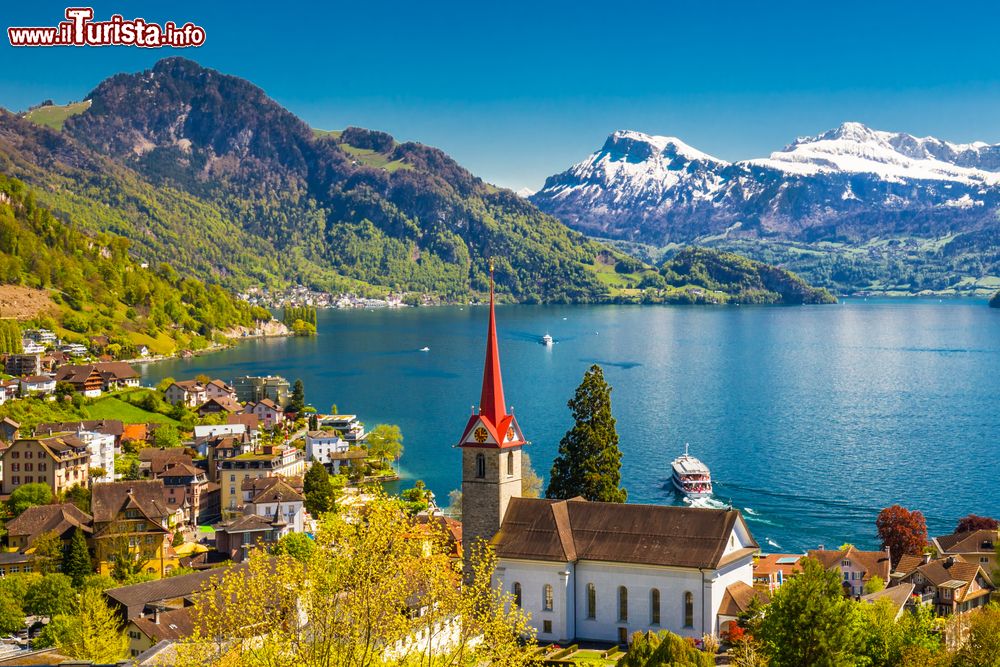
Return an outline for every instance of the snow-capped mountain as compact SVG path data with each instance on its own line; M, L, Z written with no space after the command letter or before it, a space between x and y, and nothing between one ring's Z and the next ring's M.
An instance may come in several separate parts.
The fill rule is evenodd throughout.
M601 149L563 173L552 176L530 200L569 225L590 234L660 244L673 241L683 242L721 234L809 240L861 240L895 233L934 236L997 223L1000 206L1000 146L981 143L961 144L874 130L859 123L846 123L814 137L801 138L766 158L729 163L696 150L676 138L653 136L631 131L617 131L609 137Z

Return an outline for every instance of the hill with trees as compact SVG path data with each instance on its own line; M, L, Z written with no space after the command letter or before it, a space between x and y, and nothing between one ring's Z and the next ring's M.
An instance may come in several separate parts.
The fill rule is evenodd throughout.
M35 192L20 181L0 175L0 290L11 285L36 289L48 296L49 306L27 321L54 330L66 340L88 344L90 335L108 335L118 357L131 357L141 344L156 352L169 353L181 348L197 349L223 339L222 331L237 325L252 326L255 319L271 319L269 311L243 303L219 286L180 276L168 263L147 269L131 258L129 240L109 233L86 235L69 219L65 221L39 202Z

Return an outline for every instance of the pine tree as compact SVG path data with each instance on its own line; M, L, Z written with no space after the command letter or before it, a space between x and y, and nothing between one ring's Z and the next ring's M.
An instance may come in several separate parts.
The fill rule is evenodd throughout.
M306 509L314 518L333 509L333 490L327 470L322 464L317 461L312 463L303 480Z
M574 396L568 403L576 423L560 441L559 453L553 465L545 497L563 499L580 496L590 501L625 502L628 494L620 485L621 452L618 446L619 440L611 410L610 387L605 380L601 366L593 365L586 373Z
M85 578L94 572L84 535L80 528L76 528L67 546L63 561L63 572L71 578L74 587L78 589L82 586Z
M305 405L304 388L303 382L299 378L294 383L290 401L287 408L289 411L298 413L301 412Z

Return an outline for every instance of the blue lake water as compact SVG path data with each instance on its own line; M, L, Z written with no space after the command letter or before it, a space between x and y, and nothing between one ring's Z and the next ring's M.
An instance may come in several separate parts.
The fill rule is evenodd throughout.
M932 534L950 532L957 518L971 512L1000 517L998 466L1000 444L1000 311L973 300L849 300L837 306L763 307L607 306L504 306L496 311L506 396L531 444L528 450L537 470L545 477L571 419L566 404L589 364L600 363L613 389L612 400L623 452L622 475L631 502L677 503L668 485L671 461L689 442L692 453L711 466L718 499L742 509L758 542L767 550L799 550L848 542L876 547L874 520L879 509L895 502L925 512ZM480 392L487 312L482 306L368 311L320 311L318 337L248 342L219 353L146 366L144 382L154 383L165 376L188 379L201 372L228 380L238 375L273 373L305 381L307 400L324 412L335 402L340 410L357 414L369 426L385 422L399 424L405 436L402 466L407 477L423 479L442 501L460 482L459 453L453 447ZM548 349L537 341L546 331L558 342Z

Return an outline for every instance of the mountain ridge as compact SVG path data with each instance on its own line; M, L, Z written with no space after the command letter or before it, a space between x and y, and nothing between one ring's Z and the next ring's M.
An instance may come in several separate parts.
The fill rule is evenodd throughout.
M544 187L529 198L540 208L592 237L664 247L680 244L719 245L772 263L774 251L792 262L788 266L813 282L837 289L853 290L890 283L904 291L918 291L928 282L936 289L963 284L962 280L988 278L984 286L1000 274L1000 146L980 142L957 144L930 138L872 130L858 123L848 123L811 137L801 137L765 158L729 162L709 156L675 139L628 131L612 132L602 147L580 162L546 180ZM889 241L906 248L905 252L879 252L873 280L825 282L825 268L804 264L796 254L818 252L829 255L830 247L858 249ZM900 281L886 267L894 261L909 261L914 253L930 270ZM852 263L857 257L827 256L826 263Z

